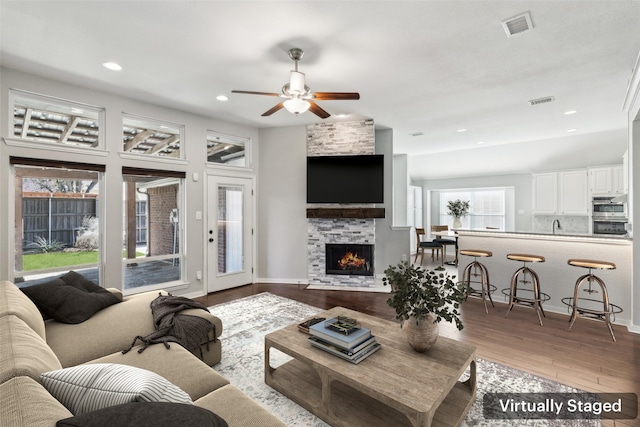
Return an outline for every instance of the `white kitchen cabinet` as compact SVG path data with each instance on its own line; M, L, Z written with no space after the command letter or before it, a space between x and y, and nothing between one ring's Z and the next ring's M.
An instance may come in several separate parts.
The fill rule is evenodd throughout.
M587 169L556 172L533 174L533 213L537 215L588 215L590 210L590 203L588 189L588 176Z
M612 169L612 193L617 195L626 193L625 187L625 183L624 172L623 166L614 166Z
M592 168L588 168L589 173L590 187L589 191L592 195L599 196L616 195L625 193L625 188L624 167L621 165L616 165L612 166L607 166Z
M559 213L562 215L588 215L590 210L590 200L588 190L588 174L586 169L581 170L575 170L559 172Z
M533 213L541 215L548 214L557 214L558 210L558 175L555 171L551 173L545 173L533 174Z

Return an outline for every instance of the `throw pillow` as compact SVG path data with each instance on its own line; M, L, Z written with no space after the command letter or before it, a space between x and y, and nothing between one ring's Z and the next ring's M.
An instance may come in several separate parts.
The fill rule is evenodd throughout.
M71 271L66 274L49 282L22 288L21 289L34 303L42 313L44 318L52 318L62 323L75 324L83 322L101 310L120 301L117 296L84 277L78 273Z
M158 402L134 402L110 407L58 421L56 427L159 427L182 427L186 426L209 427L229 427L224 419L207 409L192 405Z
M41 384L74 415L78 415L104 408L130 402L169 402L189 404L193 403L188 394L161 376L150 371L126 365L104 363L83 365L43 373L39 376Z

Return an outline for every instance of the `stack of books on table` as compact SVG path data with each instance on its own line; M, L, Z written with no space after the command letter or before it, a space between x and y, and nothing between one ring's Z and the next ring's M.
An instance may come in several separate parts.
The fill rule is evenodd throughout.
M312 346L319 348L341 358L356 364L375 352L380 348L380 344L376 340L369 329L361 327L346 328L340 327L343 325L342 318L334 318L314 324L309 327L309 340Z

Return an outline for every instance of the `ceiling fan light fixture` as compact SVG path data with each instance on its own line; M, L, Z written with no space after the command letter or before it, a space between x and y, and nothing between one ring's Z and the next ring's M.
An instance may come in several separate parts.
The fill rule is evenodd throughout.
M283 103L284 107L291 113L296 115L301 114L305 112L309 109L310 105L308 101L301 99L297 98L293 98L288 100Z
M302 95L306 93L305 86L305 74L297 71L291 71L290 76L290 83L288 89L291 95Z

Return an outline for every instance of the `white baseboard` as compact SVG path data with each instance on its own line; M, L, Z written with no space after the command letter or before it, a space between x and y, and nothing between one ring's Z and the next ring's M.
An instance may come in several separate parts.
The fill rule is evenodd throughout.
M254 283L280 284L287 284L304 285L308 285L308 279L304 278L305 279L293 279L271 278L260 278L256 278Z
M390 287L351 287L345 286L323 285L310 285L305 289L312 290L323 290L346 291L373 292L382 293L390 293Z

